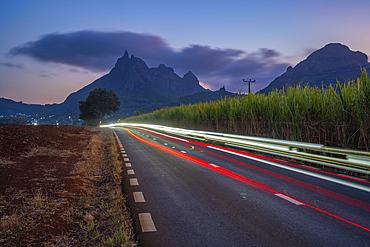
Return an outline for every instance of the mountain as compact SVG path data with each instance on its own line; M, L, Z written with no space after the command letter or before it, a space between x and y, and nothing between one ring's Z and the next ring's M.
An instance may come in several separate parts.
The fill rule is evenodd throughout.
M361 68L369 68L370 66L367 55L359 51L351 51L347 46L337 43L330 43L309 55L306 59L297 64L294 68L288 67L286 72L272 81L268 86L259 92L267 94L267 93L276 89L281 89L285 86L294 86L300 83L303 85L316 86L320 88L323 86L326 87L330 84L336 84L337 80L342 83L351 80L357 79L361 74Z
M181 96L197 93L205 90L200 84L196 76L191 72L186 73L182 78L177 75L172 68L166 66L161 64L156 68L149 68L144 61L139 58L133 56L129 57L127 50L122 57L118 59L114 67L108 74L101 77L85 87L76 92L69 95L65 101L61 104L63 109L70 111L79 112L78 107L78 102L86 99L90 91L96 88L105 88L109 90L113 90L117 95L121 103L120 110L116 113L126 116L131 116L139 109L146 106L161 103L170 102Z
M226 91L225 87L221 87L218 91L212 91L208 90L204 92L202 92L196 93L192 95L188 95L180 97L173 101L169 103L166 103L154 105L142 108L138 111L141 113L147 113L164 108L169 107L174 107L179 106L183 104L185 105L198 103L201 102L203 103L213 101L217 101L226 97L232 98L238 96L238 94Z
M18 102L8 99L4 98L0 98L0 116L5 116L16 115L17 113L21 113L26 115L30 115L38 113L46 110L52 108L52 105L29 104L21 103L23 102Z
M118 59L113 69L107 74L81 89L69 95L63 103L44 106L40 105L30 105L5 99L0 99L0 114L5 116L19 112L29 114L55 115L61 118L77 119L79 114L79 102L86 99L90 91L96 88L105 88L109 90L113 90L117 95L121 103L120 109L116 114L127 116L132 116L139 109L147 106L171 102L179 97L207 91L200 85L196 76L190 71L181 77L176 74L173 69L162 64L155 68L149 68L143 60L133 56L129 57L128 53L126 50L124 55Z

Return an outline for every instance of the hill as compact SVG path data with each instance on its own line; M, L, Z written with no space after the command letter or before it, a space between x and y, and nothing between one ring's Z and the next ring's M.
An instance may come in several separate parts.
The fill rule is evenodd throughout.
M237 97L238 94L226 91L225 87L221 87L219 91L214 91L206 90L208 91L196 93L192 95L188 95L180 97L173 101L169 103L159 104L142 108L138 111L141 113L149 113L154 111L157 110L168 107L174 107L179 106L185 104L183 105L193 104L201 102L206 103L204 102L216 101L222 99L226 97L231 97L229 98Z
M200 85L196 76L190 71L181 77L176 74L173 69L162 64L155 68L149 68L144 61L139 58L133 56L129 57L127 50L122 57L118 59L113 69L107 74L81 89L69 95L63 103L50 105L33 105L2 98L0 100L0 115L7 116L19 113L30 115L42 115L47 116L43 123L57 123L70 124L72 119L78 119L79 113L79 102L86 99L90 91L96 88L106 88L115 92L118 96L121 103L120 110L116 113L125 116L131 116L139 109L153 105L168 103L173 101L179 97L207 91ZM47 119L52 115L54 119Z
M129 57L127 50L123 57L119 58L114 68L108 74L101 77L85 87L76 92L69 95L65 101L61 104L62 110L66 110L78 113L78 102L86 99L90 91L96 88L105 88L109 90L113 90L117 95L122 104L117 114L128 116L132 116L138 109L151 105L158 104L172 101L181 96L201 92L206 90L200 84L196 76L190 71L181 78L175 73L173 69L162 64L155 68L148 68L144 61L139 58L133 56Z
M331 43L316 51L311 54L304 60L297 64L294 68L288 67L286 72L272 81L268 86L260 91L260 93L267 93L276 89L281 89L285 86L294 86L300 83L305 85L322 87L326 88L329 84L336 84L337 80L342 83L351 80L357 79L361 74L361 68L369 68L370 66L367 55L359 51L351 51L347 46L337 43Z

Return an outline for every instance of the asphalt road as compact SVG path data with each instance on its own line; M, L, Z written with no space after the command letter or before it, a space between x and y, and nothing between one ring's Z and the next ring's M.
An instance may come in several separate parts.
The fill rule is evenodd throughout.
M369 181L348 177L348 178L321 171L280 161L262 160L244 153L236 155L232 150L226 150L221 147L173 138L149 132L144 129L115 127L114 130L122 144L122 154L125 166L124 175L124 189L133 217L136 234L140 246L370 246L370 185Z

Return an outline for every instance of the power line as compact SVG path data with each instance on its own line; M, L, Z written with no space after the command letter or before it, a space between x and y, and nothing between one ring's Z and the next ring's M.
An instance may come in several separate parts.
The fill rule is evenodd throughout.
M248 94L250 94L250 83L254 83L257 81L255 80L252 81L251 79L248 81L247 81L243 79L243 82L248 82L249 87Z

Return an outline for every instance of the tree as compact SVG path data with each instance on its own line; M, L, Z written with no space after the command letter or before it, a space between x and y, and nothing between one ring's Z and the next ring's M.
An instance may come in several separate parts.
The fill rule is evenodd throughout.
M121 103L118 99L118 96L111 90L107 91L107 89L99 88L89 92L89 96L86 99L86 101L79 101L79 108L81 113L79 117L91 126L97 126L100 122L103 117L119 110Z

